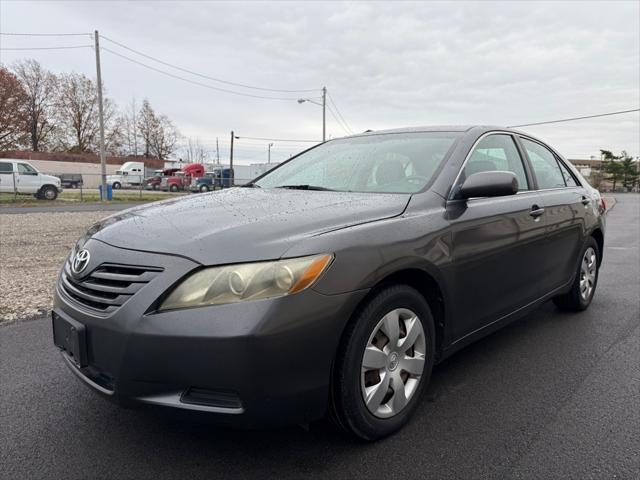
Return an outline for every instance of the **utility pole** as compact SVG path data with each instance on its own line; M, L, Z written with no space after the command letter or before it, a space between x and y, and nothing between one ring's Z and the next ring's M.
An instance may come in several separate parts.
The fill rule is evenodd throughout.
M104 126L103 99L100 58L99 37L98 29L94 31L95 42L96 65L97 79L97 87L98 99L99 119L100 141L101 182L101 200L104 201L107 199L106 182L106 166L105 149Z
M274 144L273 143L269 143L268 146L268 162L270 165L270 154L271 148Z
M322 97L323 119L323 126L322 141L325 142L326 138L326 95L327 91L326 86L323 86L322 91Z
M216 137L216 154L217 162L218 166L220 164L219 147L218 141L218 137Z
M231 187L234 185L234 178L233 163L233 159L234 137L234 133L235 132L231 131L230 155L230 172L229 183Z

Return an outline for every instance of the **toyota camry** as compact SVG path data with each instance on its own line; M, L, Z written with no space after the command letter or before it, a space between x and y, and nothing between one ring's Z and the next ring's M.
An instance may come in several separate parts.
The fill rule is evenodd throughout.
M247 427L307 423L328 415L350 434L372 441L401 429L419 405L434 365L466 346L552 299L560 310L586 310L595 293L604 240L604 204L599 195L557 151L529 134L505 128L477 126L473 127L431 127L378 131L328 141L301 153L243 187L165 201L118 212L91 227L72 249L56 283L52 338L72 372L93 390L115 401L205 412L217 422Z

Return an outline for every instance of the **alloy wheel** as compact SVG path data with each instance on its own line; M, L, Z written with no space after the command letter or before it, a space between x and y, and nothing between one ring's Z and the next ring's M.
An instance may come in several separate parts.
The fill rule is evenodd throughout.
M588 300L594 289L597 275L597 259L595 251L591 246L585 252L582 261L580 273L580 294L583 300Z
M397 308L386 314L377 324L367 343L363 356L361 368L361 394L367 408L375 417L386 418L395 416L405 408L416 391L424 371L426 344L424 331L421 321L414 312L405 308Z

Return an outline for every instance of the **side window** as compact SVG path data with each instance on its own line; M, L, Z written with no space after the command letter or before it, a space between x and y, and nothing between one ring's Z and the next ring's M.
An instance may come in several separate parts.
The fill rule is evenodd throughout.
M566 186L571 187L579 186L576 180L567 167L560 161L558 161L558 163L565 181Z
M461 176L463 180L475 173L490 171L507 171L512 172L516 175L518 182L519 190L528 190L529 186L522 161L514 140L510 135L504 134L495 134L486 137L479 142L469 158Z
M30 165L21 163L18 163L18 172L21 174L35 174L37 173Z
M546 148L539 144L528 139L522 138L523 145L529 157L531 165L537 180L539 189L548 189L566 187L565 179L554 154Z
M11 163L0 163L0 173L2 173L9 174L13 172L13 164Z

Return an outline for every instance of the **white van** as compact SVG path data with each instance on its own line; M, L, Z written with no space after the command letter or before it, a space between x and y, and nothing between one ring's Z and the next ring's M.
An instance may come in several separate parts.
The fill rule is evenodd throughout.
M42 174L29 163L23 160L11 159L0 159L0 192L6 193L33 194L37 199L55 200L62 191L61 185L61 181L58 177Z
M116 172L114 175L108 175L106 179L107 183L111 185L114 189L119 189L123 187L129 187L138 186L143 183L145 172L144 162L125 162Z

